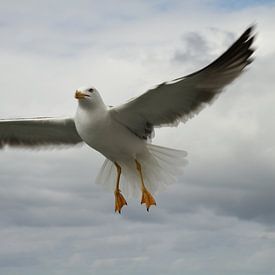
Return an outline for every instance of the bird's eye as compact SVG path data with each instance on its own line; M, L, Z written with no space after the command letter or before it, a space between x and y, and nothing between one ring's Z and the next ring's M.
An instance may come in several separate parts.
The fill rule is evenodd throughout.
M91 92L91 94L94 90L95 89L91 88L87 90L89 91L87 92Z

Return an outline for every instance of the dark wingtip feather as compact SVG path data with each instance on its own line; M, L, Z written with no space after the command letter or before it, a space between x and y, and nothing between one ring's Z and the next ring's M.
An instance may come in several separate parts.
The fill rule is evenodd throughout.
M251 24L242 34L223 54L207 66L200 70L185 77L191 77L200 73L214 70L215 71L225 71L229 69L240 68L241 64L245 65L241 68L243 69L253 61L251 57L256 49L252 46L256 36L254 32L257 25Z
M251 47L253 43L254 39L254 35L252 33L253 27L249 27L230 48L215 61L212 64L212 66L222 67L226 67L228 66L237 60L245 59L242 61L244 62L254 53L254 51Z

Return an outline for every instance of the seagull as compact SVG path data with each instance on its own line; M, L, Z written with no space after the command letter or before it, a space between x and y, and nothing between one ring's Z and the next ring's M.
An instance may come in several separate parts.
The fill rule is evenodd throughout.
M75 91L75 98L79 101L75 117L63 118L43 117L0 120L0 148L9 147L25 147L32 148L50 146L58 147L66 145L73 145L85 143L106 157L102 167L97 178L97 182L106 186L114 192L115 200L115 212L121 213L121 208L127 204L124 194L141 194L141 204L145 204L148 212L151 205L156 205L156 201L153 195L170 183L176 180L177 176L182 172L182 167L187 163L186 158L187 152L154 145L150 142L154 135L154 127L176 126L181 122L185 122L201 111L205 106L213 101L225 88L229 84L238 77L253 60L252 55L254 51L252 47L255 36L253 32L255 26L249 26L230 48L214 61L202 69L186 76L180 77L168 82L164 82L139 96L121 105L113 107L106 105L96 88L92 87L80 88Z

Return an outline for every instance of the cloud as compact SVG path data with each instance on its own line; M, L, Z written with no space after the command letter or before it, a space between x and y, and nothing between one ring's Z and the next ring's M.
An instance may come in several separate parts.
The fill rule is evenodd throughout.
M185 44L185 49L183 52L179 50L176 51L173 58L174 61L185 63L190 62L195 62L201 61L201 58L205 58L205 53L209 51L208 46L206 41L202 36L197 33L192 32L185 34L182 38L182 39Z
M62 116L74 115L76 104L73 99L73 91L80 86L92 84L100 90L107 104L115 105L141 93L158 83L184 75L205 66L225 50L248 25L254 21L258 22L255 61L244 75L229 87L216 101L187 123L177 128L157 129L155 143L188 151L189 164L179 182L156 196L158 206L147 213L138 198L130 199L121 216L113 213L113 194L105 192L93 182L104 158L87 147L64 150L32 151L6 149L0 152L0 267L2 274L101 274L215 274L274 274L274 199L274 132L274 88L273 77L275 52L272 37L274 21L274 4L247 5L241 9L224 9L214 1L184 3L180 1L163 1L159 2L135 1L119 5L114 2L81 1L77 3L69 1L56 3L52 1L42 2L30 1L28 5L15 1L2 4L0 27L1 38L0 53L1 91L0 114L2 118L43 115Z

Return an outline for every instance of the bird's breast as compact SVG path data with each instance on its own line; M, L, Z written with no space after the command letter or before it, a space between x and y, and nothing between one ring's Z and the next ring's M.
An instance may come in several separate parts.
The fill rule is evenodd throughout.
M130 131L111 117L108 112L103 113L99 114L95 114L92 116L88 116L82 112L78 112L75 118L76 128L79 134L86 144L98 151L104 155L108 158L114 161L118 161L119 159L132 158L138 153L144 150L145 146L145 142L137 137Z

